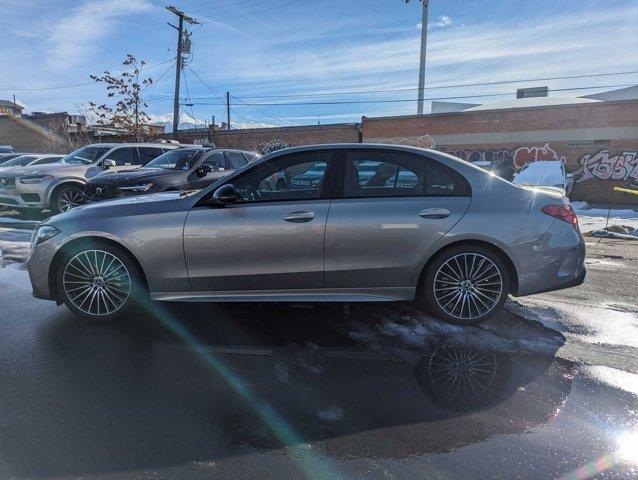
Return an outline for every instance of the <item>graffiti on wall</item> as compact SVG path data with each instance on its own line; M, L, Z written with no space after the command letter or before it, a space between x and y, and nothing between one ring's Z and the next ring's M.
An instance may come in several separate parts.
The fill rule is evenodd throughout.
M594 179L605 180L618 180L633 184L638 182L638 152L624 152L614 155L607 148L594 153L585 155L579 160L580 168L573 173L576 182L578 183Z
M484 161L489 162L496 167L510 167L517 171L528 163L539 161L544 161L559 160L565 163L565 157L561 156L546 143L544 146L521 146L509 150L505 149L487 150L463 150L447 151L451 154L470 162Z

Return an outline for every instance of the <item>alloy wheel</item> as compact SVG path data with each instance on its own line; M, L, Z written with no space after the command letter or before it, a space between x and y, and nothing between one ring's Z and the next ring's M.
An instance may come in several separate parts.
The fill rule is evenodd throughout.
M434 298L440 308L448 314L457 319L465 321L470 321L491 312L497 304L503 292L503 280L500 270L493 261L481 254L468 252L455 255L444 262L437 271L434 280Z
M430 356L429 373L431 382L440 392L450 397L459 398L469 398L478 396L485 392L493 383L496 377L497 363L494 353L458 348L440 347Z
M128 300L131 292L131 275L122 261L111 253L101 250L89 250L78 253L70 259L65 268L63 276L63 286L66 294L71 303L79 310L89 315L102 316L111 314L122 308Z
M59 211L64 212L68 211L81 205L84 201L84 195L80 191L73 189L67 189L60 192L57 202Z

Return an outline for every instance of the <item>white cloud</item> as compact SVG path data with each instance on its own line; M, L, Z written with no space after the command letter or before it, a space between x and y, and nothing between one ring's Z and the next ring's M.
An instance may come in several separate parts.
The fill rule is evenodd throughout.
M99 45L108 46L108 37L119 18L128 15L140 13L153 7L148 0L90 0L71 10L67 16L56 20L50 29L46 42L47 60L48 66L55 70L66 70L82 63L99 50ZM136 32L130 32L132 38Z
M435 22L431 23L428 24L428 28L432 28L435 27L440 28L444 28L451 27L454 23L451 17L447 16L443 15L445 16L440 16ZM421 23L418 25L422 25Z
M171 112L160 114L149 114L151 124L152 123L172 123L173 119L173 113ZM197 118L185 113L181 113L179 121L180 124L205 125L206 123L205 121Z

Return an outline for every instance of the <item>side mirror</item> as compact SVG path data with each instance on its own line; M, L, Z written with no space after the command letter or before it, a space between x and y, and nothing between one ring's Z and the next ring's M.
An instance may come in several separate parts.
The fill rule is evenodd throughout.
M196 169L196 172L197 176L202 177L206 176L208 173L213 171L213 169L211 165L207 164L203 164Z
M222 204L232 204L241 198L240 197L234 186L231 184L225 184L219 188L215 191L212 198L215 203Z
M116 162L114 160L110 159L107 159L102 162L102 164L103 168L107 169L111 167L115 167L116 166Z

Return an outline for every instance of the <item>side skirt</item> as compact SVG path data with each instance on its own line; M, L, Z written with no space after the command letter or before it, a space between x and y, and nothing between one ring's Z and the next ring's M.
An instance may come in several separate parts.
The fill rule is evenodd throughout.
M159 301L210 302L361 302L394 301L406 301L415 300L416 287L380 287L360 289L356 288L322 289L276 290L224 291L218 291L158 292L151 293L151 299Z

